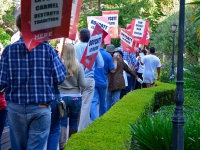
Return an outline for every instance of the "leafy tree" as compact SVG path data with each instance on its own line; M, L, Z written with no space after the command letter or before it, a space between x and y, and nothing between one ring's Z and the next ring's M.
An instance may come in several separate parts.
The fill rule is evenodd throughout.
M175 22L177 25L178 23L179 17L178 19L178 13L176 13L170 17L166 19L161 23L160 24L154 33L152 33L150 43L150 45L156 47L160 54L161 57L163 53L164 54L165 54L167 58L166 60L171 60L172 46L172 37L171 24ZM190 26L189 18L194 14L193 9L193 7L186 7L186 16L185 31L184 46L184 50L185 62L188 63L192 64L197 63L198 54L200 45L198 41L196 30L199 24L197 23L196 23L192 26ZM174 43L175 41L175 55L177 54L178 48L178 28L176 31L175 38Z
M2 5L1 4L0 15L0 27L4 29L7 32L5 33L9 33L11 35L13 34L15 26L13 25L15 25L14 21L14 17L13 15L15 7L15 2L14 4L13 0L0 0L0 2Z
M200 18L200 1L195 1L193 2L187 3L187 5L191 5L193 7L193 11L196 13L190 18L189 19L191 27L192 26L197 22L199 22ZM200 26L198 26L197 29L198 39L200 39Z

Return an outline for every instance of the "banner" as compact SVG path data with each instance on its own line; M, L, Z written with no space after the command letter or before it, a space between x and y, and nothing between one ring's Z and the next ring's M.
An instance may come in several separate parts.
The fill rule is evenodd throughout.
M109 34L111 38L116 38L120 37L118 35L118 22L119 18L118 20L119 11L118 10L115 10L111 11L102 11L102 16L104 16L108 17L109 27Z
M29 50L31 50L32 49L43 41L45 41L56 38L64 37L68 37L69 33L70 20L71 14L72 0L22 0L21 3L22 8L20 9L22 10L21 15L21 26L23 38L26 45Z
M72 5L71 16L70 25L69 34L68 38L72 40L75 40L76 38L77 29L78 23L79 18L82 4L82 0L73 0Z
M94 30L86 47L82 57L80 61L82 64L90 70L91 70L93 66L95 61L98 54L99 49L103 39L107 36L108 33L104 31L98 23L95 26Z
M124 29L121 29L120 36L122 49L127 52L134 53L135 53L134 48L134 41L132 36L130 32Z
M135 42L142 44L144 44L146 40L147 33L149 25L149 21L144 20L140 19L133 18L132 21L131 28L131 32Z
M108 18L103 16L88 16L87 18L88 28L90 31L92 33L97 22L101 27L102 29L108 33L109 33L109 28ZM111 43L110 36L109 34L105 37L104 42L104 44L109 44Z

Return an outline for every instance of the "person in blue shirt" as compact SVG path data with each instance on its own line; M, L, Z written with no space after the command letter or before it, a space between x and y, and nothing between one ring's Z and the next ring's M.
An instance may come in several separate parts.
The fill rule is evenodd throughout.
M88 126L91 122L90 115L90 109L92 100L94 93L95 82L94 79L94 73L95 67L102 68L104 67L104 61L100 52L99 51L93 66L91 70L90 70L83 66L85 69L84 74L85 72L86 84L85 88L83 88L81 93L82 95L82 103L81 112L80 116L79 123L78 131L82 130ZM74 45L74 47L76 51L77 57L79 61L79 63L83 55L85 49L87 45L90 38L90 32L88 29L84 28L80 30L79 35L80 42Z
M116 69L117 65L117 59L118 58L114 57L114 62L110 53L109 53L103 48L104 46L104 42L103 40L101 46L100 50L99 50L103 58L104 62L104 67L102 68L95 67L94 75L95 83L95 88L94 95L92 101L90 113L91 115L91 120L93 121L97 118L103 115L107 110L106 104L106 100L108 84L108 73L110 72L114 73ZM108 44L107 49L114 52L115 48L114 45L109 45ZM99 105L99 113L98 110L98 103Z
M49 133L50 128L51 116L51 110L50 103L55 100L54 95L54 85L62 83L66 77L66 69L59 57L56 53L54 49L50 46L48 42L43 42L38 45L30 51L27 48L24 42L23 35L22 35L19 40L5 47L1 57L0 64L0 91L5 90L5 98L7 102L8 106L8 117L9 121L10 133L11 149L16 150L24 150L29 149L40 150L44 149ZM21 32L21 15L18 15L16 22L17 27Z

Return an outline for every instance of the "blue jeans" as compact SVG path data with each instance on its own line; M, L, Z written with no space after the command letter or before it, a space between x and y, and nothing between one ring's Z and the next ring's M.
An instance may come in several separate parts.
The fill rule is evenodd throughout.
M8 107L8 115L10 131L11 149L16 150L43 150L45 146L49 133L51 118L51 110L50 106L43 107L39 107L37 104L30 104L26 105L14 103L7 101Z
M66 116L62 118L61 119L61 126L67 127L68 123L68 117L69 119L69 129L78 130L78 122L81 109L82 102L82 98L80 97L76 97L64 96L66 97L62 97L63 101L65 101L66 107Z
M57 150L59 139L61 124L60 119L58 115L57 105L57 101L52 101L50 107L51 105L51 123L49 136L47 142L47 150Z
M106 111L107 110L106 105L106 101L107 87L95 87L94 95L92 101L90 112L91 116L91 120L93 121L97 118L99 117L97 116L102 116ZM99 113L97 112L98 110L98 103L99 105Z
M108 89L106 104L107 102L107 112L111 107L111 106L115 104L115 103L119 101L120 97L121 90L115 90L109 91Z
M7 114L7 108L2 109L4 110L0 110L0 141L1 143L1 138L4 127ZM1 146L0 145L0 150L1 150Z

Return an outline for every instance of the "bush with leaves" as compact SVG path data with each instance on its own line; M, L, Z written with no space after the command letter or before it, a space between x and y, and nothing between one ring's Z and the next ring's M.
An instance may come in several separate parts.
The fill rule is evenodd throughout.
M131 125L131 130L133 142L133 149L136 150L163 150L161 149L169 150L171 149L172 127L171 118L164 116L166 115L160 114L155 116L150 116L150 115L145 118L141 118L138 124Z
M10 39L11 39L10 35L5 32L6 31L1 28L0 29L0 41L3 45L4 47L10 43Z
M199 81L200 75L200 66L196 65L192 65L187 67L188 70L184 72L184 88L196 89L200 89L200 79Z
M132 149L137 150L171 150L172 142L172 124L171 120L173 107L172 105L169 112L169 108L167 111L162 111L153 116L150 115L145 118L141 118L138 124L135 124L130 126L132 135L132 139L133 143ZM184 112L185 116L184 135L184 149L187 150L196 150L200 149L200 127L199 129L200 123L200 113L199 111L195 111L190 107L185 107L186 110Z
M170 81L171 70L171 66L170 62L166 62L162 63L161 75L160 80L162 82L169 83Z

